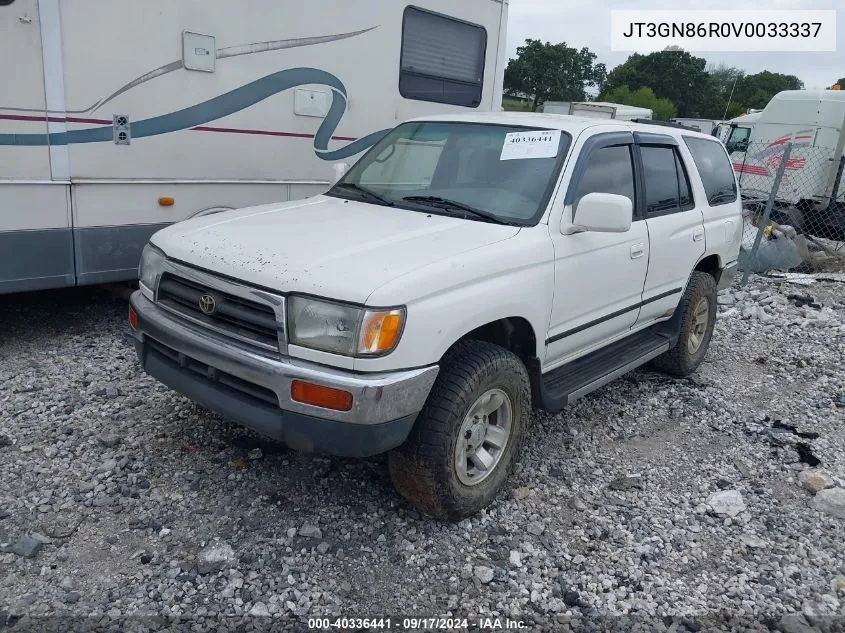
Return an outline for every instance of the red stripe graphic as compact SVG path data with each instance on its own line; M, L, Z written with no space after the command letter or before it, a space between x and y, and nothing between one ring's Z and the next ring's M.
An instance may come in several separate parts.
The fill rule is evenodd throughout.
M253 129L230 128L207 126L198 126L190 129L196 131L226 133L282 137L314 139L315 135L307 133L298 133ZM113 124L112 120L72 117L64 117L0 114L0 120L39 122L54 122L85 123L107 125ZM355 141L358 137L333 136L331 140L344 141Z
M0 120L24 121L35 122L67 122L80 123L103 124L112 124L112 120L71 117L64 117L19 115L4 114L0 116Z
M786 143L792 140L802 140L811 139L813 135L799 135L792 138L791 136L783 137L774 141L770 143L767 147L773 147L781 145Z
M190 129L197 131L229 133L241 134L262 135L284 137L302 138L313 139L315 135L307 133L297 133L250 129L213 127L211 126L198 126ZM358 139L354 137L334 136L331 139L342 141L354 141Z
M735 171L741 173L745 173L754 175L767 176L771 175L769 171L764 167L734 163L733 166Z

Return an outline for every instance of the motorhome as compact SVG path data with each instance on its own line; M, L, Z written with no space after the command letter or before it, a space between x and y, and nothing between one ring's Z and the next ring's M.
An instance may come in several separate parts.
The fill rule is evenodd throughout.
M437 113L501 110L508 0L417 0L412 4L387 0L252 0L245 2L174 0L115 2L107 0L0 0L0 210L0 293L135 279L140 254L150 235L170 223L222 210L309 197L328 189L337 161L354 159L400 120Z
M628 121L638 119L652 119L653 113L651 109L606 102L560 102L552 101L544 103L543 113L548 113L573 115L596 118L624 120Z

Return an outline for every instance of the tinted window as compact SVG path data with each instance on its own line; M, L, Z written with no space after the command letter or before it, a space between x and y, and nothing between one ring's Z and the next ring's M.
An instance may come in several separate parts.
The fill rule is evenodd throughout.
M404 15L399 92L404 98L473 107L481 105L487 36L484 27L467 23L418 9L409 7Z
M0 0L0 6L4 6L9 5L15 0Z
M685 142L691 153L703 183L708 202L712 206L733 202L737 200L737 184L731 163L722 145L717 141L713 141L700 138L684 137Z
M679 187L680 205L682 210L686 210L694 207L694 206L688 174L681 158L676 149L675 152L676 167L679 181Z
M636 206L633 171L633 163L630 145L620 145L600 148L592 152L589 157L589 162L579 181L575 198L576 212L577 214L577 204L584 195L595 192L616 194L628 197Z
M673 148L660 146L642 146L640 149L642 158L645 190L646 210L646 215L657 215L677 211L679 207L679 192L676 163Z

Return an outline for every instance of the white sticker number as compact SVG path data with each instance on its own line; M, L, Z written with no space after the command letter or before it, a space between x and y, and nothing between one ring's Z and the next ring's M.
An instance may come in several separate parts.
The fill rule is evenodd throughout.
M500 160L512 160L536 158L551 158L557 156L560 139L561 130L539 130L535 131L517 132L506 134Z

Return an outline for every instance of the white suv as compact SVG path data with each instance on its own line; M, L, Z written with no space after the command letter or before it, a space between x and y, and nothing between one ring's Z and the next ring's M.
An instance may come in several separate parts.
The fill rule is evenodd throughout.
M734 173L723 145L712 137L676 126L586 119L571 116L495 113L434 117L402 123L373 146L326 194L306 200L224 212L175 224L154 235L141 260L140 290L132 295L130 317L141 362L149 374L214 411L300 450L361 457L389 451L389 468L395 486L404 497L435 517L456 521L489 504L511 470L533 406L553 411L648 361L678 377L695 371L707 350L716 317L716 291L732 283L740 244L741 210Z

